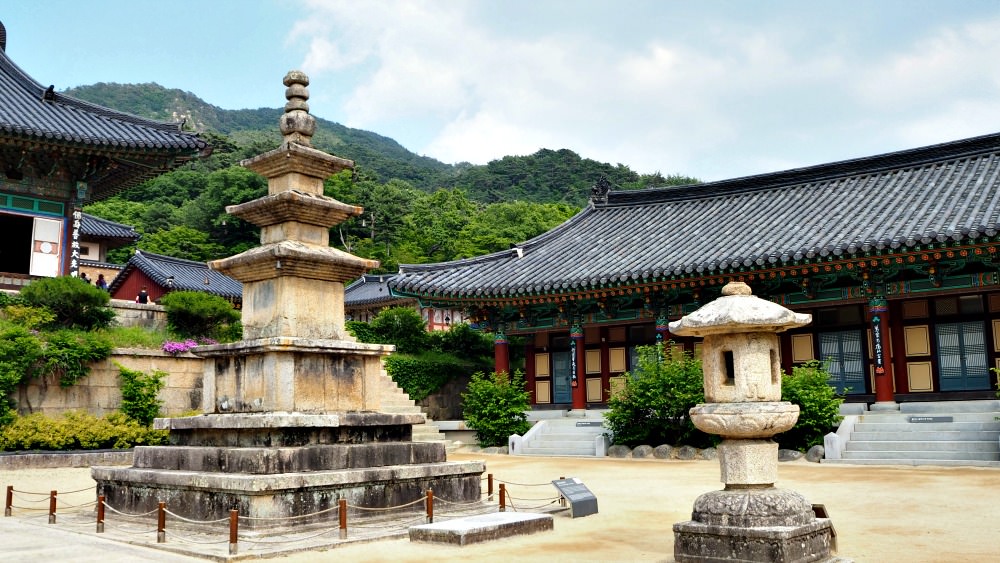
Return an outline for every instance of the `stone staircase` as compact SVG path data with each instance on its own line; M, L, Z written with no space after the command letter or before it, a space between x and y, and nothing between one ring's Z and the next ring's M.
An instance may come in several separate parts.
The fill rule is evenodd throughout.
M514 435L509 441L508 450L510 454L532 456L571 456L602 457L606 455L608 444L607 429L603 427L603 418L590 416L592 417L574 417L548 418L537 421L523 437Z
M383 368L378 378L382 406L380 411L392 414L419 414L423 416L425 423L413 425L412 440L416 442L440 442L445 444L446 449L450 451L452 444L434 423L422 410L387 374Z
M910 465L951 465L1000 467L1000 401L999 400L901 403L899 411L867 411L859 415L846 417L837 433L827 435L825 463Z

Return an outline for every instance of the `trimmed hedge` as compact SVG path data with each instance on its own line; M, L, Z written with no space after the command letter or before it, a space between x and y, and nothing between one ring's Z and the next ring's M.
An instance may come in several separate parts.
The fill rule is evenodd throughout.
M449 381L458 375L470 373L482 367L474 362L462 360L452 355L434 352L428 352L419 355L405 354L392 354L386 358L385 364L388 375L415 401L420 401L436 391Z
M156 430L143 426L119 411L100 418L81 412L69 412L58 418L51 418L38 413L15 417L12 422L0 429L0 450L7 451L38 450L68 450L123 449L141 445L158 445L166 443L168 433L164 430Z

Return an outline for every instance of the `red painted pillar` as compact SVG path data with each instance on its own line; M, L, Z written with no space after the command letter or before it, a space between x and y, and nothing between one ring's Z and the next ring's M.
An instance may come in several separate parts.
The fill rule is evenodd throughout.
M535 335L531 333L525 344L525 384L530 397L530 404L536 404L535 391L536 366L535 363L535 350L534 341Z
M494 336L495 373L499 373L503 372L510 373L508 342L502 328L498 328Z
M877 403L894 403L894 399L891 358L887 357L890 326L888 320L888 308L887 301L882 297L874 297L869 300L869 312L871 321L875 390L875 398Z
M586 408L585 369L585 348L583 339L584 335L582 328L575 324L570 331L572 351L572 410L582 410Z

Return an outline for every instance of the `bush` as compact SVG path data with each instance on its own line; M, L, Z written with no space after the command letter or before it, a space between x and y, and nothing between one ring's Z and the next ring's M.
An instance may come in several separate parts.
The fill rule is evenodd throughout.
M388 375L415 401L419 401L438 390L445 384L457 376L481 370L483 366L451 355L434 352L429 352L417 355L401 354L392 354L386 358L385 365Z
M166 443L168 433L164 430L153 430L138 423L121 413L113 413L101 418L89 414L77 412L69 412L58 418L51 418L38 413L15 417L11 423L0 429L0 450L12 451L29 450L58 450L119 449L128 448L138 445L157 445Z
M51 278L44 278L35 280L21 290L21 299L26 306L46 308L55 315L54 321L45 325L51 327L77 328L88 330L108 327L115 318L114 311L108 306L110 298L108 292L97 288L78 278L66 276Z
M414 354L425 351L428 347L429 339L425 323L418 312L411 308L401 307L396 307L382 310L370 323L371 330L378 343L394 344L398 352Z
M46 342L43 348L43 363L42 373L59 375L60 386L67 387L72 385L90 373L91 364L109 357L112 351L112 345L102 334L67 330L62 330L51 333L43 334Z
M799 417L795 427L783 433L776 435L775 439L782 448L806 451L811 447L823 443L824 436L836 427L842 418L839 412L839 405L844 401L829 383L830 375L818 361L812 361L792 368L792 374L785 374L782 379L782 400L797 404L800 408Z
M160 299L160 304L165 308L169 330L181 337L189 338L206 337L224 341L238 340L243 332L240 324L241 314L230 302L221 297L203 292L189 291L175 291L167 294Z
M529 409L530 395L525 389L523 377L519 371L510 376L505 372L486 374L477 371L472 377L466 393L462 394L462 407L467 426L475 431L477 441L481 447L498 446L505 446L510 435L517 434L523 435L532 426L528 423L526 413Z
M159 416L162 403L158 398L158 394L164 387L167 373L159 370L154 370L150 375L141 371L129 369L117 363L122 381L121 388L122 400L120 409L126 416L144 426L150 426L155 418Z
M19 385L29 380L39 363L42 356L42 344L40 339L23 327L11 326L0 332L0 426L9 423L16 414L15 404L11 397Z
M494 345L492 337L488 334L474 330L468 324L462 323L453 324L447 331L437 331L430 334L432 347L446 353L468 358L492 358L494 353Z
M346 321L345 327L359 342L366 343L380 343L377 336L369 323L361 321Z
M713 445L718 439L697 429L689 417L689 409L704 401L704 387L701 361L694 359L689 352L680 352L671 346L658 345L638 347L639 360L638 365L631 373L626 373L624 388L608 401L609 410L605 415L607 425L613 433L613 442L633 447L639 445L687 445L702 447Z

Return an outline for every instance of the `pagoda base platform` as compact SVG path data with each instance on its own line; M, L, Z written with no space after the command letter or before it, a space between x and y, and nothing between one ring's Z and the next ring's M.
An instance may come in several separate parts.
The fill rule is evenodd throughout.
M355 507L386 508L406 505L425 497L429 488L435 495L453 502L480 501L482 462L447 462L443 444L410 442L412 423L420 416L364 412L312 415L293 413L214 415L157 420L157 426L171 428L170 445L137 447L132 467L93 467L91 474L97 482L98 492L113 509L130 514L150 513L163 501L172 513L194 520L225 519L234 508L241 516L266 520L248 520L245 528L282 528L282 522L270 519L297 517L294 524L331 519L328 513L311 519L308 515L336 507L341 497ZM419 503L410 509L416 511L424 509Z

